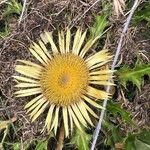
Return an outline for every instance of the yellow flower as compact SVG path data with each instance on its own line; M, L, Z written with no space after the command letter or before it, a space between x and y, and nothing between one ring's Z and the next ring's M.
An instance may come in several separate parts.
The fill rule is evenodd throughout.
M15 70L22 75L20 76L14 76L18 83L16 87L21 89L16 92L15 91L16 97L24 97L34 95L36 96L24 107L30 115L32 120L33 121L37 119L42 113L48 109L44 130L45 126L49 132L54 129L55 135L60 122L59 120L62 115L65 131L65 136L67 137L71 129L71 133L74 125L81 130L81 125L88 127L88 125L94 126L90 117L91 115L97 118L97 114L91 109L96 108L102 108L98 101L109 97L109 93L108 93L96 87L107 85L114 85L108 81L112 72L111 70L107 69L106 64L111 60L112 56L109 55L108 50L103 50L91 55L87 54L89 50L98 38L90 39L84 44L86 32L82 33L81 29L78 29L75 35L73 42L72 41L70 30L68 29L66 33L62 32L58 32L59 41L58 39L59 49L55 44L52 37L51 33L47 32L41 35L41 40L38 41L39 44L33 43L29 50L33 55L39 62L39 65L32 62L23 60L18 60L19 64L17 64ZM71 48L71 43L74 45Z

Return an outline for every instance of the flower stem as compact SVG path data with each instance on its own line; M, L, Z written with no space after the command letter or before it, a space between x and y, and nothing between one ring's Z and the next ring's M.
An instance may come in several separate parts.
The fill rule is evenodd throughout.
M64 141L65 132L64 129L64 125L62 123L60 130L58 139L57 146L56 150L62 150L63 149Z

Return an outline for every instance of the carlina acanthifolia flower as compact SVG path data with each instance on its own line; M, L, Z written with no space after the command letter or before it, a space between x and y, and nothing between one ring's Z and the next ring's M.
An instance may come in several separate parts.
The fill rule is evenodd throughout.
M92 110L95 108L103 108L99 103L99 101L109 97L109 93L108 93L103 90L101 90L96 86L114 85L108 81L111 75L112 71L107 68L109 67L103 67L111 60L112 56L109 55L108 50L102 50L89 56L86 55L89 50L98 38L90 39L85 43L86 31L82 33L82 30L79 28L76 32L73 42L71 42L71 34L69 28L66 32L66 34L63 32L58 32L58 46L53 42L52 34L48 32L44 32L41 37L37 44L33 42L29 50L33 55L39 62L39 64L24 60L18 60L19 65L18 63L15 69L20 75L13 76L17 81L16 87L20 89L15 93L16 97L36 96L25 106L25 108L31 117L32 121L35 121L43 112L47 110L47 116L45 122L45 128L49 131L54 130L55 135L60 122L59 121L62 115L66 138L73 129L74 125L82 131L81 125L88 127L89 125L93 126L91 116L97 117L97 114ZM50 49L46 44L50 44ZM74 45L71 48L71 43Z

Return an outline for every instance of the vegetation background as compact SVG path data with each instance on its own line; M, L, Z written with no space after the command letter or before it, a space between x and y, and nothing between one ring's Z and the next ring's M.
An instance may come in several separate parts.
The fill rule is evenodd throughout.
M93 0L10 0L1 0L0 3L0 150L49 150L62 148L68 150L72 149L87 150L89 149L92 141L92 136L95 128L90 129L83 132L76 131L69 139L61 139L59 132L56 138L53 134L49 135L40 133L43 126L43 120L44 116L40 117L37 122L31 124L29 119L24 109L25 104L28 99L17 99L13 97L15 83L12 78L14 71L14 67L17 59L33 59L27 50L31 42L39 38L39 35L45 30L53 31L55 38L57 37L57 29L65 29L69 26L74 32L79 25L84 29L89 29L88 34L89 38L95 36L100 35L101 39L96 43L94 51L105 48L109 49L112 54L115 54L119 39L123 29L123 26L134 2L133 0L103 0L99 1ZM106 150L112 149L121 150L150 150L150 72L150 0L141 0L132 18L128 31L124 37L123 43L120 54L117 66L115 66L115 76L114 81L116 86L110 90L113 96L108 102L108 103L99 138L96 145L95 149ZM96 125L98 121L94 120L93 121Z

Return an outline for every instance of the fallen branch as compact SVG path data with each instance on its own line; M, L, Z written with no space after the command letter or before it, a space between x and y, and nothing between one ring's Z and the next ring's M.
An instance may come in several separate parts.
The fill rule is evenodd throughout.
M121 36L119 40L118 46L115 54L114 60L111 66L111 70L114 70L115 67L120 53L122 46L123 39L125 35L126 31L127 32L129 25L130 22L134 12L138 6L140 2L140 0L135 0L135 1L127 18L126 22L125 22L123 30ZM101 112L98 123L93 136L93 140L91 148L91 150L94 150L98 136L101 129L102 123L104 117L105 111L107 104L107 99L105 99L103 103L103 108L104 108ZM110 86L107 86L106 91L109 92L110 88ZM113 79L111 78L108 80L110 81Z

